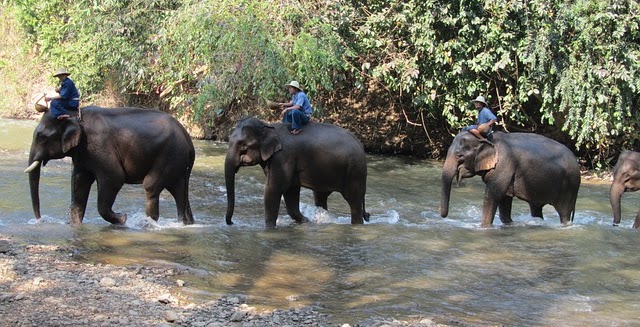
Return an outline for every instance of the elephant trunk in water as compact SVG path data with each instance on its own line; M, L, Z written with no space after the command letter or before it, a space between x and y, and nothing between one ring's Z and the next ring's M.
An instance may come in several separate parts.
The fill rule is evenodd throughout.
M455 178L458 174L458 166L456 158L454 151L450 149L443 167L441 179L441 190L440 213L441 217L447 217L448 215L451 187L454 176Z
M225 162L225 178L227 194L227 205L226 222L229 226L233 224L232 219L235 203L235 176L237 169L238 165L234 155L233 151L229 151L226 157Z
M620 223L621 219L621 197L624 192L625 188L622 183L613 183L611 187L609 196L614 218L613 225L616 226Z
M29 173L29 181L33 212L34 212L35 218L39 219L41 218L40 209L39 188L40 174L41 170L41 166L40 161L34 160L32 152L29 157L29 167L25 171L25 173Z

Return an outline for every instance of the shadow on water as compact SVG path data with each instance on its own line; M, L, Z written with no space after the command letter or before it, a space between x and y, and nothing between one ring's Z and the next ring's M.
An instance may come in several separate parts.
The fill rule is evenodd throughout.
M293 223L282 206L276 230L265 230L262 199L264 176L259 167L244 167L236 176L236 211L233 226L225 226L226 194L223 171L225 144L195 140L197 157L190 185L191 204L197 225L185 227L178 222L173 199L167 193L162 194L159 223L144 216L144 194L141 185L125 186L116 200L115 210L128 213L127 227L112 227L100 218L95 208L95 188L91 195L84 226L68 226L70 160L51 161L43 170L41 192L44 220L34 222L29 197L27 177L23 175L31 132L34 125L3 121L2 126L11 131L3 144L0 174L4 182L0 187L0 233L33 242L72 244L81 252L74 254L78 260L128 266L145 265L186 269L190 273L179 277L188 283L181 292L196 301L209 301L223 294L243 294L253 303L270 309L317 305L335 317L336 323L354 323L372 316L404 317L415 314L452 316L469 323L537 326L634 325L639 302L640 264L636 258L640 240L637 231L630 229L637 207L637 193L623 196L623 219L621 227L613 228L608 198L608 184L582 182L574 225L561 227L555 209L544 207L545 221L530 217L528 205L521 201L513 201L514 226L502 227L497 219L495 228L479 229L484 184L477 177L452 188L450 217L443 219L438 215L441 163L401 157L369 156L367 208L372 214L371 223L361 226L349 226L349 208L338 193L329 197L329 211L314 207L311 191L303 190L301 209L313 222L301 225ZM22 146L9 147L13 140Z

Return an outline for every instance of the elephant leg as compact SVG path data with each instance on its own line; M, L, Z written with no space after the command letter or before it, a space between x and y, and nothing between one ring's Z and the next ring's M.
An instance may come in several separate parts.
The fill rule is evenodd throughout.
M566 225L572 220L571 217L571 209L567 208L558 208L556 209L558 213L560 218L561 224Z
M347 194L343 193L343 198L346 200L350 207L351 217L351 224L363 224L366 212L364 212L364 205L362 197L359 195L355 195ZM367 219L368 222L368 216Z
M170 187L166 188L173 196L175 200L178 214L178 218L182 220L185 225L189 225L194 223L192 212L190 206L188 195L188 179L182 178L180 180Z
M489 189L488 185L485 189L483 204L483 212L482 216L481 227L488 227L492 226L493 222L498 206L498 201Z
M94 175L87 172L74 169L72 175L71 188L72 198L70 210L71 224L81 224L84 216L92 184L94 183L95 179Z
M290 217L298 223L302 223L310 221L299 211L300 193L300 186L293 186L284 193L284 198L287 211Z
M155 221L158 221L159 217L159 197L162 189L156 185L149 185L147 177L143 183L145 191L146 199L145 203L146 205L146 210L145 212L147 216L151 218Z
M321 207L326 210L328 209L327 202L328 196L333 192L325 192L313 191L314 196L315 206L320 207Z
M635 221L633 225L634 230L635 229L638 229L640 226L640 210L639 210L636 216Z
M265 187L264 195L265 217L265 223L268 228L275 228L277 219L280 206L280 202L282 195L281 193L273 190L272 191L269 182Z
M368 221L368 213L364 212L363 209L363 205L360 201L357 201L349 203L351 211L351 224L364 224L365 214L367 214L366 220Z
M117 177L106 181L98 179L98 195L97 199L98 203L98 212L105 220L113 224L125 225L127 218L126 214L113 212L112 207L115 201L117 195L124 183L121 181L116 181Z
M499 217L502 223L506 225L508 225L512 223L513 222L511 216L513 197L509 196L506 196L500 201L499 206Z
M531 203L529 203L530 211L532 217L538 217L542 219L544 219L543 214L543 207L544 206Z

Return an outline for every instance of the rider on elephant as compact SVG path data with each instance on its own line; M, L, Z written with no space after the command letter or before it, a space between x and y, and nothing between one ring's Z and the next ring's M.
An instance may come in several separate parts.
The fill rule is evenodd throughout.
M57 95L45 96L45 101L50 102L50 108L52 115L59 120L63 120L70 117L69 112L77 112L79 107L80 94L73 81L68 77L70 73L64 69L60 69L54 73L53 77L58 77L60 84L56 89Z
M476 125L471 125L466 127L461 130L468 131L476 137L482 142L492 145L491 141L486 138L491 136L492 130L492 126L497 122L497 118L489 108L484 97L483 96L479 96L472 101L478 113Z
M313 109L306 94L305 94L297 81L292 81L287 85L288 90L292 97L291 101L284 103L278 103L282 109L283 119L281 120L285 123L291 123L292 127L291 134L296 135L302 131L302 125L309 123L313 110Z

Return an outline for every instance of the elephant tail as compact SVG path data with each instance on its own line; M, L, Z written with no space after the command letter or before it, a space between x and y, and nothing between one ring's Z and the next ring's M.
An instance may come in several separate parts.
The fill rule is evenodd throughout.
M572 203L572 208L571 213L570 222L573 222L574 220L576 208L577 196L577 190L573 196Z
M194 220L192 212L190 205L189 196L189 183L190 177L195 159L195 150L192 148L189 152L189 163L185 172L184 178L185 182L185 187L183 188L185 205L183 215L183 223L186 225L193 224Z
M369 222L370 218L370 213L369 213L366 211L365 200L363 197L362 207L363 219L367 222Z

